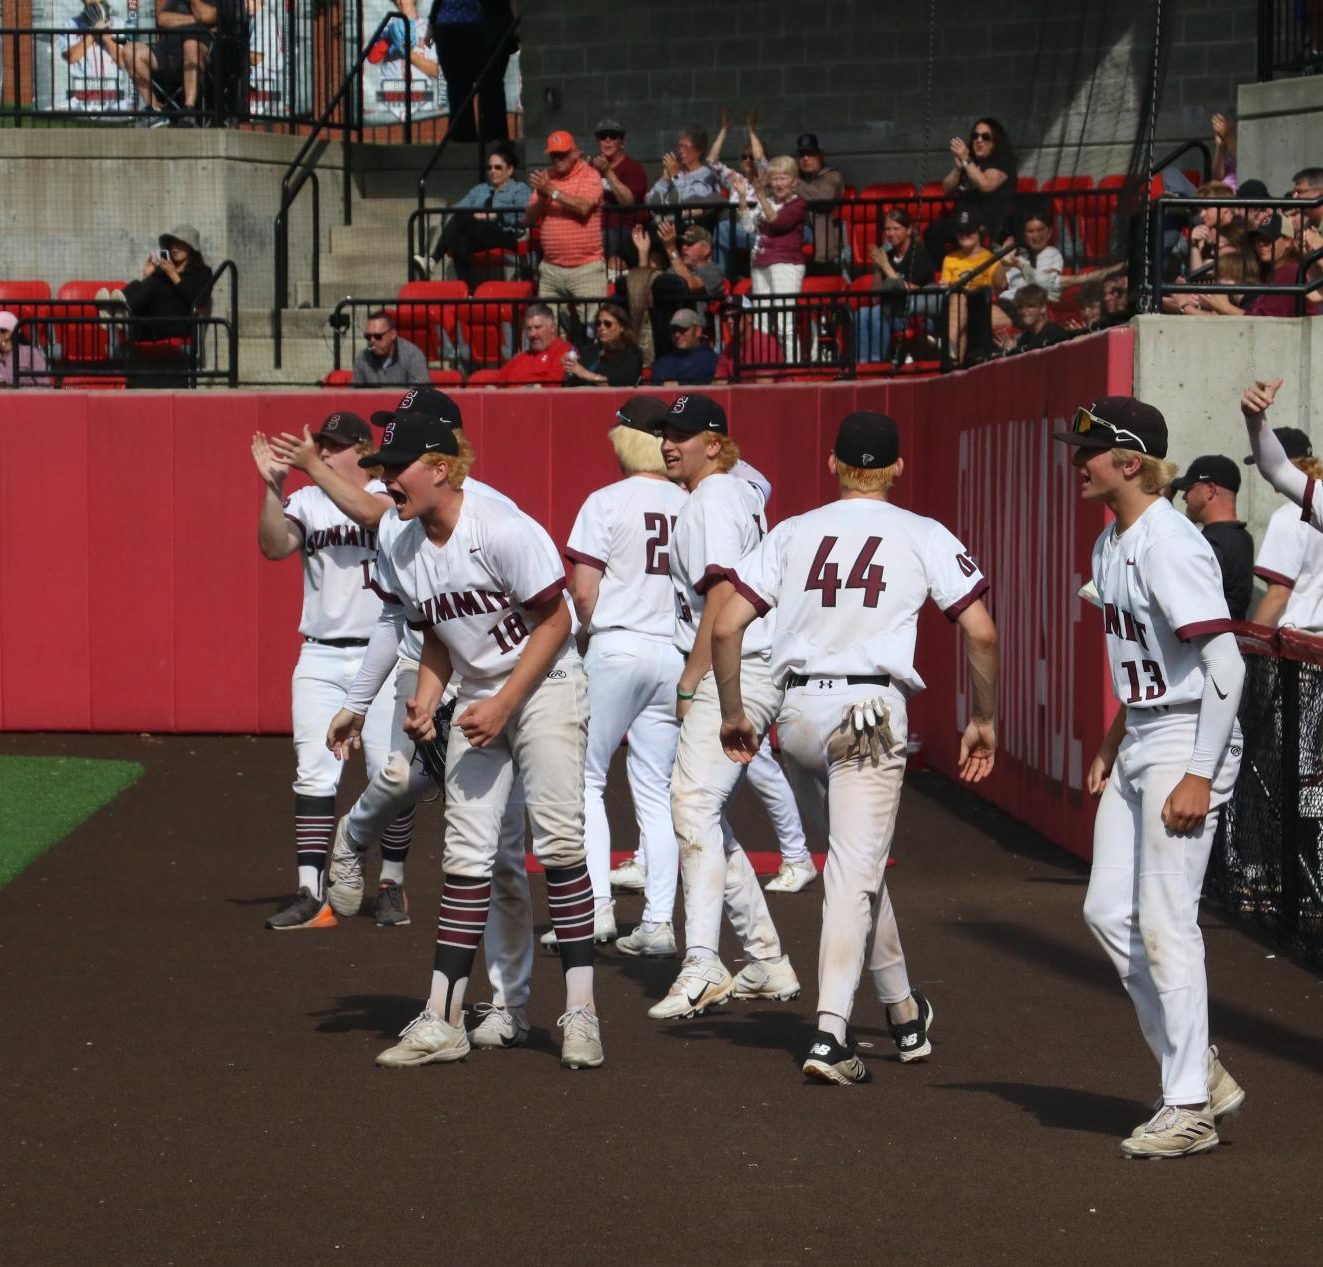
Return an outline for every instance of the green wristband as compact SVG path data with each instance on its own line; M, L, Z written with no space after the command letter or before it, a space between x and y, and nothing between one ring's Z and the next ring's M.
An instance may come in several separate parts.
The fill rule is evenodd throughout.
M695 697L693 692L687 693L683 691L677 686L676 690L676 694L679 699L686 700L691 700Z

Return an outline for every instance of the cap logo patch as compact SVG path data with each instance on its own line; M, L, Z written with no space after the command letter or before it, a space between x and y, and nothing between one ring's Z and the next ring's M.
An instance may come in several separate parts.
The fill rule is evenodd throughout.
M676 398L672 406L671 412L675 414L682 413L686 404L688 399L688 395L683 395Z
M402 411L409 409L413 404L417 395L417 390L415 389L406 393L401 399L397 406L397 410Z
M870 464L874 459L874 454L867 452L861 453L862 460L864 464Z
M396 424L397 423L393 420L386 425L383 434L383 448L389 446L393 441Z
M332 415L327 419L323 429L331 431L337 430L340 423L341 417L338 413Z

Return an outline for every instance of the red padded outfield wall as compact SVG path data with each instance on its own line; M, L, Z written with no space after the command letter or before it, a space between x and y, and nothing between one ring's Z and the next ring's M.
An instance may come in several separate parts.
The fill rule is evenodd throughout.
M395 392L211 393L93 393L24 391L0 393L5 458L0 473L0 729L11 730L286 733L301 587L297 559L271 564L255 545L260 488L249 454L251 434L314 427L336 407L367 414L395 403ZM801 511L833 495L824 463L838 419L854 408L881 408L901 421L907 468L895 500L945 521L966 541L992 580L992 605L1003 637L1002 758L986 792L996 803L1062 844L1086 852L1091 809L1082 815L1078 787L1107 717L1099 625L1075 598L1102 515L1078 502L1064 446L1049 443L1047 420L1065 420L1082 400L1130 387L1131 343L1128 332L1115 332L938 380L717 388L745 454L773 480L772 520ZM479 459L474 473L511 495L563 542L585 494L619 475L604 434L622 394L583 389L456 392ZM931 688L914 702L913 717L930 765L951 771L965 691L954 632L932 612L922 626L920 669Z

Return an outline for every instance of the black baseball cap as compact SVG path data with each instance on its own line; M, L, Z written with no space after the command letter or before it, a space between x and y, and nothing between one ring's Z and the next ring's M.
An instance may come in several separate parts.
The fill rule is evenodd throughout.
M728 426L725 411L715 400L703 394L689 393L676 398L663 421L663 429L683 432L694 435L705 431L727 436Z
M1263 181L1251 178L1238 184L1237 197L1268 199L1270 195L1267 186Z
M1250 229L1247 236L1252 240L1258 238L1274 241L1282 235L1282 219L1280 213L1274 212L1270 218L1262 224Z
M868 411L857 411L848 414L842 421L832 450L837 459L855 467L866 469L880 469L893 465L900 456L898 428L896 422L885 414Z
M1163 414L1154 407L1131 396L1107 396L1077 410L1070 430L1055 433L1054 438L1068 444L1094 449L1122 448L1135 450L1152 457L1165 458L1168 444L1167 428Z
M393 410L373 412L371 422L379 426L386 426L393 420L405 417L424 418L440 422L447 427L463 428L462 414L458 405L448 394L433 387L425 386L409 390L403 395Z
M962 207L957 212L955 219L956 233L967 233L982 232L982 223L978 214L971 207Z
M348 411L340 411L329 415L313 438L342 447L350 447L361 442L371 443L373 439L372 433L366 421L356 414Z
M796 144L796 148L799 153L821 154L822 151L817 134L807 132L799 135Z
M1304 458L1313 456L1312 444L1308 435L1299 429L1291 427L1273 428L1274 433L1282 445L1288 459ZM1251 455L1242 459L1245 465L1254 465L1255 458Z
M670 411L670 406L659 397L639 393L625 401L616 412L614 425L621 425L652 434L659 434Z
M1178 491L1183 491L1198 483L1207 482L1213 483L1234 493L1240 491L1241 477L1239 469L1232 459L1222 455L1204 455L1191 462L1186 472L1172 481L1171 487Z
M458 456L458 445L453 429L443 420L426 416L418 411L405 411L388 416L380 449L360 459L359 466L367 468L377 466L403 467L409 465L426 453L433 452L447 456Z

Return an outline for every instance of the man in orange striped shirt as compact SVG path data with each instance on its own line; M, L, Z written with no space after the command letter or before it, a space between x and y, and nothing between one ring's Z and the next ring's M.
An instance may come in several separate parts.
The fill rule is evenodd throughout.
M607 298L608 286L603 247L601 205L603 194L601 177L581 159L572 134L560 129L548 136L546 148L551 168L532 172L528 180L534 191L525 219L531 227L540 224L543 259L539 272L539 298Z

